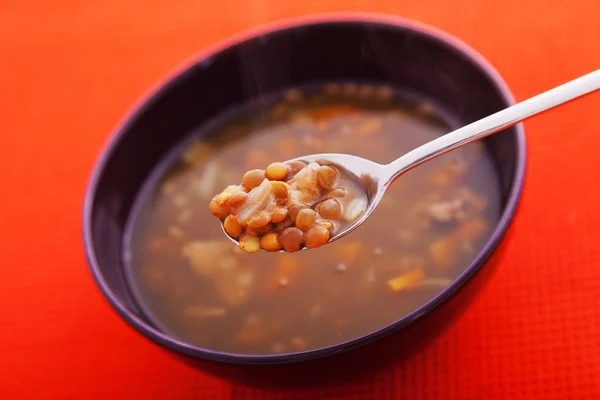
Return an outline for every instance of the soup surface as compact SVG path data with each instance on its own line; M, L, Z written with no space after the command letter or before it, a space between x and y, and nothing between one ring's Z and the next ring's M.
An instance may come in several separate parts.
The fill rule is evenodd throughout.
M331 345L364 335L395 321L423 305L458 277L485 243L500 213L499 184L493 164L482 143L474 143L426 163L402 176L393 184L374 213L362 226L345 238L318 248L294 253L244 253L225 236L219 223L206 207L212 197L251 169L265 169L270 163L310 154L332 152L353 154L387 164L406 152L451 130L450 124L428 104L403 100L388 88L367 85L331 84L306 91L290 90L272 101L264 100L233 111L200 128L194 140L183 145L166 160L167 169L157 170L139 199L137 210L130 222L128 237L124 247L130 282L143 311L160 329L187 343L213 350L247 354L270 354L303 351Z

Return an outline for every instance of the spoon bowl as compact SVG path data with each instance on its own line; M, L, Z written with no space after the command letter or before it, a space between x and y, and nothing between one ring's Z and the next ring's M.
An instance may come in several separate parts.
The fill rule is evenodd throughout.
M361 184L365 191L368 203L364 213L358 219L352 223L347 225L344 230L332 236L326 244L333 242L347 235L357 228L370 216L377 206L385 193L387 186L383 187L382 184L385 180L387 169L386 165L379 164L367 159L349 154L331 153L317 154L299 157L283 162L289 164L299 160L308 163L315 162L323 166L331 166L343 172L347 176L352 178ZM239 246L239 241L226 233L222 223L221 228L228 239ZM299 250L308 250L308 247L303 247ZM284 252L284 250L280 250L277 252Z

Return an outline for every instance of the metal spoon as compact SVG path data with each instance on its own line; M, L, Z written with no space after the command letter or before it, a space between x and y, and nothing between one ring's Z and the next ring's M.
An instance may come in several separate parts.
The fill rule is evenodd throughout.
M540 94L433 140L413 150L387 165L382 165L360 157L346 154L326 153L305 156L290 160L286 163L295 161L316 162L322 165L332 165L358 177L365 185L368 197L368 204L364 214L352 224L348 225L344 231L338 232L330 238L328 244L345 236L360 226L373 212L383 197L389 186L401 175L423 163L453 150L512 126L530 117L600 89L600 69ZM237 243L235 239L230 239Z

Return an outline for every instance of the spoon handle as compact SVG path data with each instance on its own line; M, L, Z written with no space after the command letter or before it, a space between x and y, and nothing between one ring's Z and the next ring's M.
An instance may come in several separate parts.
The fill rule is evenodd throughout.
M457 148L512 126L530 117L584 95L600 89L600 69L540 94L472 123L429 142L415 149L384 167L389 173L389 180L383 184L388 186L400 175L424 162Z

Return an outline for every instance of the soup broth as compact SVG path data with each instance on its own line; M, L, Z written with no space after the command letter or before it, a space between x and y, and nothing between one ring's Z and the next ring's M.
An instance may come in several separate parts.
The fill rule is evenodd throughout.
M417 167L396 180L370 218L349 236L315 249L293 253L244 253L224 235L219 222L206 207L214 195L233 182L239 182L246 170L264 169L271 163L317 153L349 153L384 164L452 129L451 123L427 103L405 100L386 87L352 84L334 84L303 90L292 89L280 96L238 108L202 127L192 140L171 155L148 182L130 222L125 251L130 283L141 307L157 327L183 342L212 350L243 354L272 354L303 351L328 346L367 334L395 321L418 308L442 290L465 269L489 237L500 211L499 183L493 164L482 143L476 142Z

